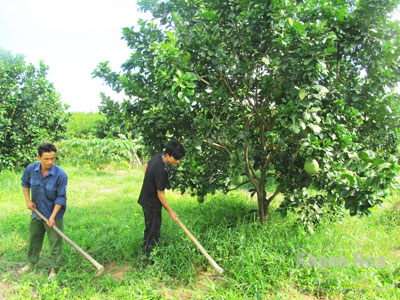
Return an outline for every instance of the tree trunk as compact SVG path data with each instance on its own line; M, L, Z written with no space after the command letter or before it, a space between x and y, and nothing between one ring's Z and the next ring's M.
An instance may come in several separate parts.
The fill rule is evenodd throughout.
M264 202L264 221L262 223L265 221L267 221L269 216L269 204L271 203Z
M269 206L266 202L266 194L264 190L260 193L262 194L257 194L258 207L259 217L260 223L263 224L268 218Z
M142 166L142 164L138 156L135 151L132 150L132 154L136 161L137 165L138 166ZM132 164L134 164L133 161Z
M272 202L279 193L280 192L279 187L275 190L274 194L272 195L267 199L266 198L265 187L263 187L263 191L264 191L262 195L258 195L257 193L258 199L258 204L260 220L261 224L268 220L269 211L269 207Z

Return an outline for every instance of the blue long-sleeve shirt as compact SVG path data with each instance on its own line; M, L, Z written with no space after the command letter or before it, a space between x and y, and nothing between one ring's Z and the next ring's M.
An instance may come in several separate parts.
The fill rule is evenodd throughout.
M21 179L22 187L31 189L31 199L36 205L37 210L43 214L46 218L50 218L56 203L62 206L61 210L58 213L55 218L57 220L62 218L66 210L66 194L68 179L67 175L64 170L56 165L53 165L45 176L42 174L40 161L35 163L31 164L25 169ZM39 220L41 218L33 211L32 216Z

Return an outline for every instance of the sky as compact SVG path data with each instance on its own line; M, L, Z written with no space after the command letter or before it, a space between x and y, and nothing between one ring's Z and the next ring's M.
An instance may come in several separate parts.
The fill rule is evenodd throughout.
M62 102L70 105L69 112L97 112L101 100L100 91L116 100L121 99L124 95L117 95L98 78L92 79L92 72L100 62L109 61L113 71L119 71L121 64L129 58L131 52L122 37L122 28L136 26L138 18L151 18L137 11L136 0L0 0L0 48L10 51L14 54L21 54L25 56L25 61L37 66L42 59L49 68L47 79L54 84L56 91L60 93Z
M150 19L149 15L137 12L136 0L0 0L0 47L16 54L24 54L26 62L38 65L41 59L49 68L47 79L54 84L56 90L60 93L62 102L70 105L69 112L97 112L100 101L100 91L116 100L121 100L124 95L117 95L98 78L92 79L92 72L100 62L109 61L113 71L119 71L121 64L129 58L131 52L125 41L121 40L123 27L135 26L139 18ZM394 17L399 20L398 14Z

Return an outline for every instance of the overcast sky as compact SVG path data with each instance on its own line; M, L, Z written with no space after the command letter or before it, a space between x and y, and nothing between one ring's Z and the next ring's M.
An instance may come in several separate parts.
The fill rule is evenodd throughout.
M100 95L101 91L116 98L112 91L104 85L101 79L93 79L91 74L100 61L109 61L114 70L118 71L121 64L128 59L130 52L125 41L121 40L123 27L135 26L139 17L143 18L147 17L137 11L136 0L70 0L66 1L56 0L0 0L0 47L16 54L23 54L26 61L37 65L41 59L49 67L48 80L53 83L56 89L61 95L61 100L71 106L69 111L96 112L100 103Z

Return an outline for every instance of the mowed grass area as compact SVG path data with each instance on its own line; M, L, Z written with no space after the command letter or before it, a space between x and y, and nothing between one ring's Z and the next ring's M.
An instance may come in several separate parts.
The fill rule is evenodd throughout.
M261 226L252 210L256 209L256 202L244 191L232 192L228 195L218 194L207 196L205 202L200 204L189 194L182 195L171 191L166 192L170 203L183 222L209 253L225 271L221 276L216 276L212 267L179 226L170 219L167 213L163 213L162 237L153 257L155 263L151 268L141 259L143 255L141 249L144 225L141 207L137 203L143 176L141 169L97 171L86 168L63 166L69 176L67 212L64 219L66 235L107 268L103 276L95 278L97 269L68 244L64 242L64 255L65 263L55 282L47 283L49 255L47 238L45 242L40 262L33 272L20 275L17 270L25 265L30 212L26 208L20 185L21 173L5 172L0 173L0 299L358 299L400 299L400 219L399 194L394 192L381 208L375 208L370 218L345 217L342 222L332 223L326 222L311 233L296 225L294 214L284 219L272 208L268 224Z

